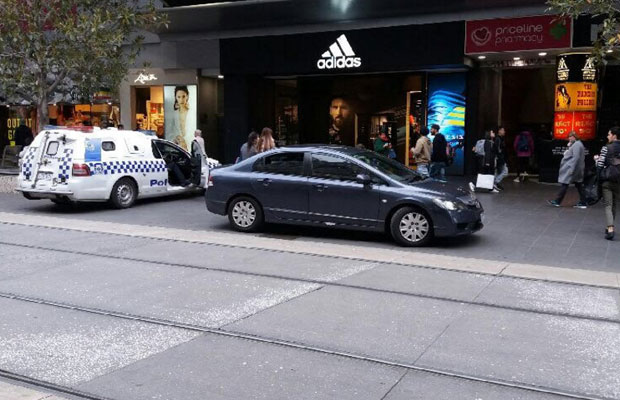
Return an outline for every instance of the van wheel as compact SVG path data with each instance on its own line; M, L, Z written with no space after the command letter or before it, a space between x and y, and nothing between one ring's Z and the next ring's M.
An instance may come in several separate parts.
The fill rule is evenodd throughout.
M241 196L233 200L229 206L228 211L229 222L235 230L245 232L250 232L258 230L263 223L263 214L262 209L258 202L252 198L244 196Z
M114 207L119 209L128 208L134 204L137 197L137 188L135 184L131 179L127 178L123 178L116 182L112 189L110 201Z
M426 246L433 237L433 230L432 221L425 212L420 209L412 207L403 207L396 211L392 217L390 223L390 229L392 236L397 243L402 246L413 247Z

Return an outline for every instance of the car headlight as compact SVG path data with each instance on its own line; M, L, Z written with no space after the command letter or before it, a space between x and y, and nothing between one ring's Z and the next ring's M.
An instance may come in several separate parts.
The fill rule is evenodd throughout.
M454 201L438 199L439 198L434 198L433 201L439 207L447 210L454 211L460 208L458 203Z

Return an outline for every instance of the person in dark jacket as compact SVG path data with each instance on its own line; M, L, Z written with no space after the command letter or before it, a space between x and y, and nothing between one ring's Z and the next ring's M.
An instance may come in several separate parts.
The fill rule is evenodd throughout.
M528 175L527 170L529 166L530 158L534 151L534 141L530 132L528 131L523 131L515 138L514 145L514 149L517 155L518 163L517 177L513 182L523 182Z
M583 209L587 208L586 197L582 182L584 178L585 162L585 148L574 131L569 133L569 141L568 148L565 152L560 165L558 181L563 185L556 199L548 201L549 204L556 207L560 207L561 203L565 196L570 184L574 184L578 191L580 196L580 201L573 207Z
M21 120L20 123L15 132L15 144L19 146L25 147L30 145L33 141L33 137L32 130L25 124L24 120Z
M380 136L375 139L374 144L374 151L387 157L388 157L391 149L392 149L392 145L386 133L385 132L381 132Z
M507 164L506 159L505 128L501 126L497 129L497 133L494 140L495 144L496 158L496 171L494 183L497 190L503 190L504 188L501 182L507 176L508 172Z
M613 240L615 233L615 229L616 205L620 198L620 182L606 181L602 183L603 202L605 207L606 221L607 225L605 235L606 240ZM595 158L597 167L602 169L610 167L614 162L613 160L620 159L620 127L616 126L610 129L607 136L608 144L601 149L601 154Z
M445 170L447 166L448 157L447 152L447 142L445 136L439 132L440 128L436 123L431 126L431 134L433 137L431 159L431 169L430 174L431 178L435 178L445 182Z

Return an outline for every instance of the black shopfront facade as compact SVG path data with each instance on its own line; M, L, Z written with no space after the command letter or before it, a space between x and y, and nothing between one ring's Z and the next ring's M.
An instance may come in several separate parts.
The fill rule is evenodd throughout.
M372 146L372 141L381 131L390 134L400 161L409 165L408 150L415 127L438 123L453 147L457 148L457 160L451 173L462 175L470 152L463 151L471 145L466 133L470 129L469 91L473 87L463 51L464 22L446 23L259 37L224 39L220 40L220 71L225 76L224 85L225 130L220 150L226 163L234 160L251 130L259 131L266 126L272 128L279 145L302 143L327 143L334 139L334 128L340 142L347 145Z

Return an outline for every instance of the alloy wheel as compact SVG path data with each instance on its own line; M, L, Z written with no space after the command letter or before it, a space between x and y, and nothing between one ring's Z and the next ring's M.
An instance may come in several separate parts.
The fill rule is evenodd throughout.
M418 212L410 212L402 217L399 224L399 231L402 237L408 241L414 243L421 241L429 234L430 229L430 225L426 217L422 214Z
M256 219L257 214L254 206L251 202L247 201L238 201L234 206L232 212L232 217L235 223L239 226L243 228L247 228L253 224Z

